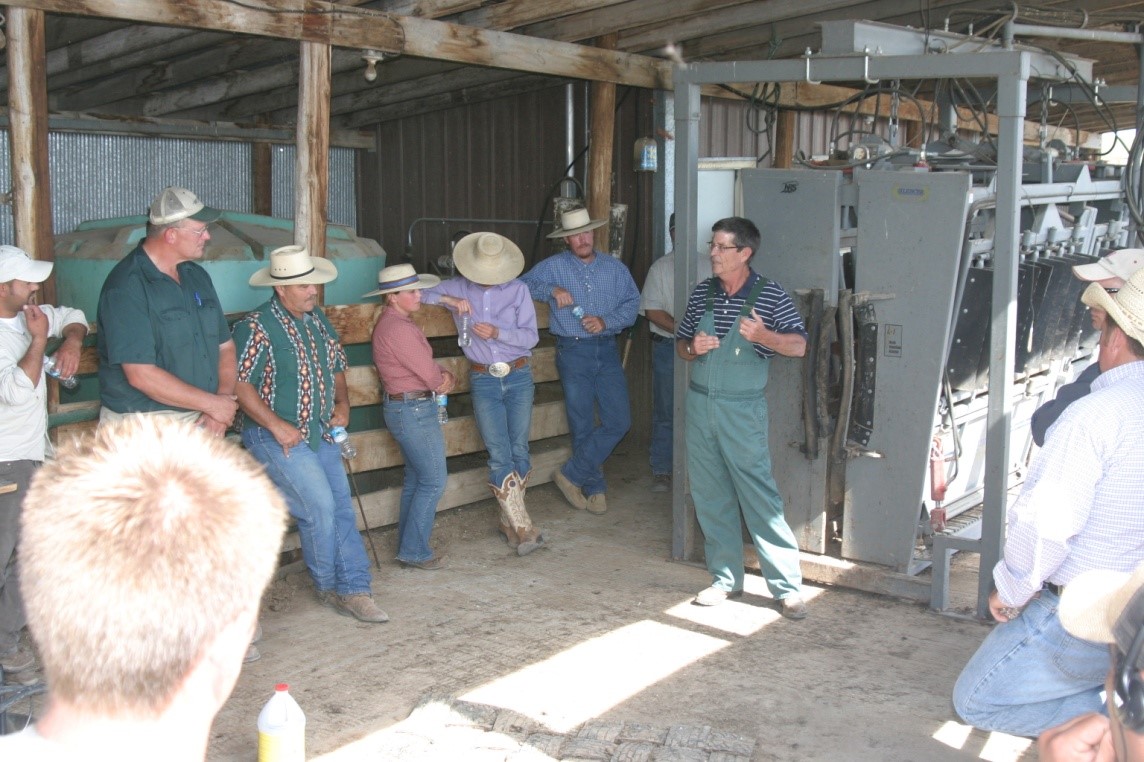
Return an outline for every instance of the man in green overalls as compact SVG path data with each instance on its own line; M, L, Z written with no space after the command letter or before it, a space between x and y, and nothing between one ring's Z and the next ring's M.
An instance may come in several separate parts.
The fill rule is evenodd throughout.
M748 219L733 217L716 221L709 244L713 277L699 283L689 298L684 317L677 327L677 354L692 365L686 412L688 470L697 517L705 537L706 563L714 581L694 599L697 605L712 606L742 594L744 582L743 541L740 522L740 507L757 552L763 576L773 597L781 603L783 616L801 620L807 613L802 597L798 544L784 516L782 500L773 476L768 444L768 420L765 390L771 356L801 357L805 353L807 336L801 316L782 287L753 271L748 264L762 239L756 226Z

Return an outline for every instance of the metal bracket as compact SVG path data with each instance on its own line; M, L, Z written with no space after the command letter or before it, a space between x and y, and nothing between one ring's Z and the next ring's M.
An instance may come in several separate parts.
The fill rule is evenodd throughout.
M863 77L865 82L869 84L876 84L880 82L880 78L871 78L869 74L870 54L869 47L865 46L863 50L864 56L864 66Z
M812 80L810 73L810 61L812 54L811 48L807 47L804 52L805 68L805 79L806 83L816 85L821 84L821 80Z

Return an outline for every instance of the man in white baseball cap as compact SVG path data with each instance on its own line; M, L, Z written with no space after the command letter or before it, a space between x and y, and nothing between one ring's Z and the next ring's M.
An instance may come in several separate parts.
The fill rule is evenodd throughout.
M35 260L18 247L0 245L0 484L15 488L0 495L0 670L14 678L30 672L35 660L22 633L25 624L23 607L19 593L16 548L20 510L32 475L48 453L45 360L48 338L64 338L54 357L56 368L63 377L72 376L79 367L81 345L87 333L87 319L80 310L35 304L40 285L52 273L53 263Z
M220 213L204 205L191 191L171 186L161 191L150 206L145 239L111 270L102 287L97 313L100 366L101 421L132 413L162 414L194 421L221 438L238 410L235 399L236 357L224 311L208 272L198 264L210 239L209 225Z
M1144 268L1144 249L1123 249L1112 252L1093 263L1074 266L1072 270L1077 279L1096 283L1110 294L1115 294L1137 270ZM1089 393L1092 383L1100 372L1099 363L1093 362L1071 382L1059 388L1054 398L1040 406L1033 414L1030 421L1031 434L1037 446L1043 446L1049 428L1056 421L1067 406ZM1099 331L1103 328L1105 312L1100 306L1090 306L1092 326Z

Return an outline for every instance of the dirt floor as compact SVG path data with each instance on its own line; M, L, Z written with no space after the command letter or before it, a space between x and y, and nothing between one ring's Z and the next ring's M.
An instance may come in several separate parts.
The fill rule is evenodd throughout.
M610 512L600 517L571 509L551 483L528 490L528 508L550 542L546 548L518 559L495 530L495 504L490 500L438 515L433 544L447 556L448 568L432 572L400 568L394 560L395 540L392 530L373 533L383 564L374 579L375 596L392 620L379 626L359 623L318 605L304 569L276 581L264 602L262 660L246 666L234 693L214 724L209 760L255 760L256 717L278 681L287 682L307 716L307 752L310 759L477 760L572 759L725 760L1011 760L1036 758L1026 740L974 731L956 722L948 699L956 674L989 630L985 625L938 616L920 605L840 588L807 587L810 617L800 623L781 619L758 576L748 576L745 598L709 610L689 604L695 592L710 583L705 569L669 560L671 529L669 495L651 493L644 453L631 448L613 456L608 465Z

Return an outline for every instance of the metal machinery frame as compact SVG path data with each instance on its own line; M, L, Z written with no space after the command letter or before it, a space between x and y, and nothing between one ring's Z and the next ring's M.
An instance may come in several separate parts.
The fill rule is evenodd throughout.
M988 394L966 404L985 452L973 449L975 481L962 502L983 502L978 536L938 535L933 538L931 606L945 608L948 595L948 557L953 550L979 553L977 617L986 617L992 569L1000 558L1010 482L1024 456L1027 428L1014 437L1014 398L1029 402L1017 370L1028 366L1034 352L1027 303L1035 276L1039 299L1049 296L1072 311L1079 290L1068 288L1068 265L1125 243L1131 232L1120 207L1120 181L1092 177L1083 165L1046 169L1036 185L1025 185L1024 128L1029 80L1062 83L1078 73L1091 82L1091 63L1073 58L1068 62L1037 49L980 41L945 32L909 30L870 22L823 22L823 52L794 60L683 64L675 68L675 204L678 241L696 241L700 85L763 82L866 82L962 78L996 82L996 163L983 186L974 171L879 171L854 161L849 177L840 171L754 170L742 173L744 211L764 232L764 272L795 293L812 337L804 363L779 363L770 371L771 450L790 520L804 550L826 554L828 542L840 542L835 554L912 574L920 570L914 550L928 451L948 361L953 364L967 288L988 314L978 325L987 362L974 354L969 375L1014 381L990 384ZM838 344L857 346L853 375L844 385L834 435L813 424L824 419L824 403L806 391L831 362L829 333L819 333L838 311ZM703 550L686 477L674 480L672 557L697 561ZM990 271L987 278L965 277L972 251L968 233L983 203L995 210L986 233ZM675 301L679 315L697 279L697 259L685 248L676 260ZM675 364L675 421L684 421L688 366ZM674 427L674 473L686 475L685 425ZM847 286L839 231L861 258ZM1059 322L1075 353L1080 329L1070 311ZM827 508L833 502L845 507L832 536ZM866 415L873 424L876 395L880 400L878 429L862 432ZM1072 230L1060 219L1057 205L1069 205ZM831 460L849 464L832 474ZM879 366L875 396L873 362ZM1045 396L1056 390L1041 382Z

